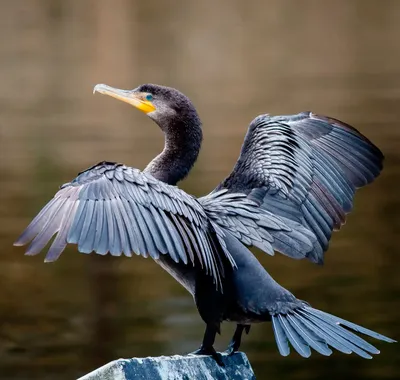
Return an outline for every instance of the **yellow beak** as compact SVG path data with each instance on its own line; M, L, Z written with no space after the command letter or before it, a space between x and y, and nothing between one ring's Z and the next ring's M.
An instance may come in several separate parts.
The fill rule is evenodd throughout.
M114 88L104 84L98 84L93 88L93 93L97 92L106 95L110 96L127 103L132 105L146 114L157 109L152 102L145 99L146 94L129 90L125 90Z

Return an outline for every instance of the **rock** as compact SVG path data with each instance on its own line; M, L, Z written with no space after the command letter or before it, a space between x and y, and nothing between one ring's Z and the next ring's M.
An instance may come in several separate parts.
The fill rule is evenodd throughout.
M255 376L249 361L244 353L239 352L231 356L222 354L222 359L224 367L219 366L212 357L207 356L181 355L142 358L120 359L111 362L78 379L79 380L128 380L139 379L143 380L147 379L156 380L211 380L215 379L222 380L255 380Z

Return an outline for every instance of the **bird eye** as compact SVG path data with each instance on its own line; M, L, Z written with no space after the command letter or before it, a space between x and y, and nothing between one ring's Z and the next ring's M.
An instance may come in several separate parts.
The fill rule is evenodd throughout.
M146 100L150 101L153 100L153 95L149 94L146 95Z

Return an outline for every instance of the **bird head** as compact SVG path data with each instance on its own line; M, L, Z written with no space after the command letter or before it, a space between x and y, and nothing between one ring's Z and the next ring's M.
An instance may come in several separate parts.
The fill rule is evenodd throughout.
M190 100L183 94L179 91L173 88L152 84L144 84L132 90L125 90L111 87L104 84L97 84L92 92L96 92L113 97L129 104L140 110L152 119L164 130L173 125L177 125L177 120L179 125L185 124L187 125L195 122L200 125L200 121L195 108Z

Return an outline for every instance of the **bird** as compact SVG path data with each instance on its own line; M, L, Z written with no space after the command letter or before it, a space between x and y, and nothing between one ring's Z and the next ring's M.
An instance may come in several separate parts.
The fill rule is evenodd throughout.
M370 183L382 172L384 156L382 152L355 128L336 119L308 112L285 116L259 115L250 123L237 161L232 171L210 194L197 198L178 188L177 183L186 177L197 160L203 139L202 124L196 108L186 95L176 89L154 84L143 84L132 90L124 90L98 83L93 91L127 103L143 112L158 125L164 135L164 149L142 171L119 163L103 161L81 172L70 182L64 184L13 244L20 247L29 243L25 255L37 255L54 237L44 262L56 261L68 244L76 244L79 252L130 257L134 254L152 259L178 281L192 296L205 326L204 336L200 347L191 354L210 355L222 366L221 356L214 347L216 335L221 333L221 325L224 321L236 323L236 329L226 352L231 355L239 350L243 332L249 333L252 324L270 321L280 355L287 356L292 348L303 357L309 357L312 349L326 356L332 355L333 349L347 354L354 353L369 360L378 350L355 332L393 344L393 339L313 307L277 283L248 248L255 247L270 255L277 252L295 259L305 259L321 265L333 231L340 229L352 208L355 190Z

